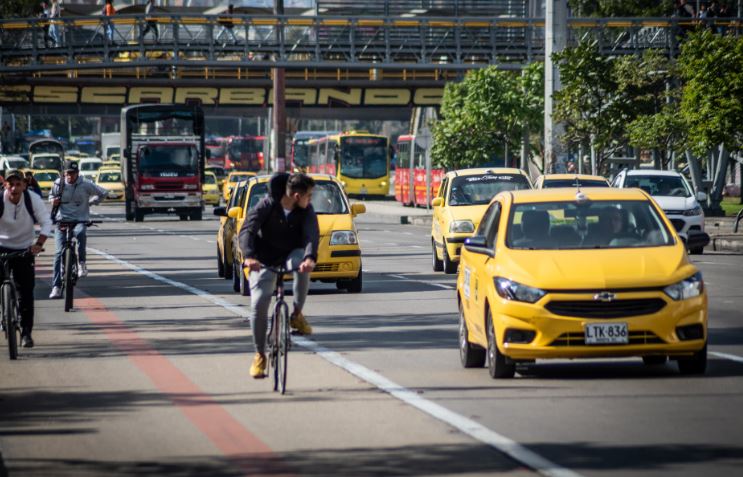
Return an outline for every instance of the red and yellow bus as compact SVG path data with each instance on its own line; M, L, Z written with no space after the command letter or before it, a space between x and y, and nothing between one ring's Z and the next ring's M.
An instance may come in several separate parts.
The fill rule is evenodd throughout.
M350 131L310 140L310 159L308 167L308 172L329 174L335 176L343 185L347 194L357 196L376 196L380 197L389 195L390 173L390 151L388 137L372 134L366 131Z
M420 206L426 206L427 199L426 194L426 181L425 150L419 146L415 146L415 135L400 135L397 140L397 159L395 173L395 199L405 205ZM431 174L430 191L428 197L429 202L435 197L445 173L444 168L431 168ZM412 195L410 190L415 191Z
M294 135L292 139L290 155L290 165L289 170L293 172L307 172L309 168L311 146L310 144L311 140L321 138L330 135L335 135L340 133L333 131L297 131Z
M226 138L225 145L225 158L224 165L225 169L243 171L258 172L265 169L263 148L265 136L232 136Z

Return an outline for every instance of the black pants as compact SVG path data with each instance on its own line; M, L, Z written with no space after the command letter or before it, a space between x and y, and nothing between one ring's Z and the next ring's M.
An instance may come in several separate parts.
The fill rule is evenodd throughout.
M34 317L34 298L35 276L35 257L31 256L26 256L18 258L11 259L10 266L13 275L18 297L21 319L22 336L30 335L33 327ZM0 247L0 253L14 252L19 250Z

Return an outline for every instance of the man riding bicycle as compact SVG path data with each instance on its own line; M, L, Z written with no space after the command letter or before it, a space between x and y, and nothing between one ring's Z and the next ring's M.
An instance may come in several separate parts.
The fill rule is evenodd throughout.
M56 180L52 188L49 198L53 205L55 213L53 219L58 222L83 222L89 220L89 205L98 203L109 194L107 190L84 178L79 175L79 167L77 162L68 160L65 164L64 177ZM53 267L52 290L49 298L62 298L61 286L62 282L62 274L61 270L62 254L66 240L65 232L58 228L55 233L56 248ZM85 277L88 273L86 265L86 225L81 223L75 226L74 234L78 242L78 254L79 260L78 277Z
M17 170L10 170L5 178L5 189L2 193L2 204L0 204L0 253L7 253L31 249L32 254L14 259L10 264L18 294L21 322L21 345L26 348L31 348L34 344L31 334L34 320L35 255L40 253L47 238L52 232L52 223L43 200L37 195L26 190L26 184L23 174ZM40 236L35 240L34 225L37 221L41 227Z
M240 247L245 258L243 265L250 270L251 311L250 319L256 353L249 374L255 378L261 378L265 375L266 361L265 352L268 312L272 295L276 286L276 273L260 266L264 264L271 267L284 263L288 269L295 270L293 282L293 302L294 308L289 324L298 334L309 335L312 331L302 312L309 287L310 275L316 264L319 239L319 228L316 214L310 202L315 181L305 174L275 174L270 181L270 194L249 210L248 216L239 233Z

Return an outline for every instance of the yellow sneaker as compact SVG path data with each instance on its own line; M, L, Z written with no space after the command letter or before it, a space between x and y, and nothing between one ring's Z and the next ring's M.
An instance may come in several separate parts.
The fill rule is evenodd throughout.
M296 330L296 333L300 335L312 335L312 328L305 318L301 311L297 311L295 310L292 314L290 318L290 327Z
M261 379L265 377L266 365L266 359L265 355L260 353L256 353L253 360L250 370L250 374L253 378L257 379Z

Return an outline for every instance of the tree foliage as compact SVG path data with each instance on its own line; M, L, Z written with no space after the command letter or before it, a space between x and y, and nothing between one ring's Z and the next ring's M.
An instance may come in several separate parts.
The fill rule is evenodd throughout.
M491 162L507 145L512 151L520 141L524 128L533 130L541 128L543 105L543 75L541 65L535 64L526 69L523 74L498 70L495 66L469 72L461 83L451 83L446 86L441 108L442 119L433 127L434 141L432 155L434 162L448 168L471 167Z
M0 3L0 18L27 18L34 17L40 12L40 1L36 0L2 0Z
M569 5L572 11L575 16L612 17L636 17L669 16L673 11L673 0L667 0L569 0Z

